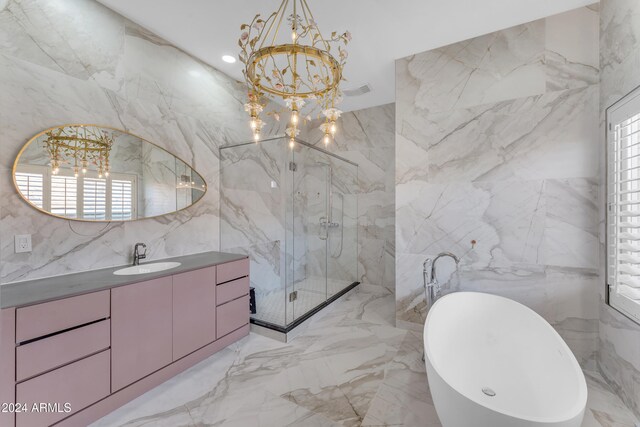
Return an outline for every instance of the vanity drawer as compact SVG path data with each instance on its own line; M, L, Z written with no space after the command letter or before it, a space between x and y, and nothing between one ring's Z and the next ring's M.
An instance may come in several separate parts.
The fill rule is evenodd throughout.
M30 410L34 403L42 403L57 404L58 408L49 408L44 412L34 412L18 413L16 417L16 427L37 427L48 426L61 420L109 395L110 391L110 350L105 351L21 383L16 386L16 402L25 403ZM65 403L70 403L70 412L65 412Z
M216 286L216 304L221 305L227 302L248 294L249 294L249 277L244 277L239 279L228 282Z
M16 372L17 382L25 379L64 365L110 347L110 319L102 321L29 343L25 345L18 346L16 352Z
M109 317L110 313L110 290L96 292L16 309L16 342L22 342L91 322Z
M240 260L218 265L217 268L217 282L218 284L233 280L241 277L249 275L249 258L245 258Z
M249 296L247 296L237 299L217 307L216 313L217 339L218 339L249 323Z

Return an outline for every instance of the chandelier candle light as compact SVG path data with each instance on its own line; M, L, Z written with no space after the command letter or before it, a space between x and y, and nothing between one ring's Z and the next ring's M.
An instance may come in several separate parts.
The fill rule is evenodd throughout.
M351 35L348 31L340 34L334 31L328 39L322 35L315 21L306 0L283 0L279 8L266 19L262 19L260 14L256 15L250 23L241 25L241 36L238 43L241 49L239 58L245 67L243 71L248 88L248 101L245 105L245 110L250 116L250 124L256 143L260 138L260 133L265 123L259 118L265 107L263 99L281 99L290 111L290 121L285 134L289 135L291 148L295 147L295 139L299 132L298 127L301 121L301 110L309 101L313 101L323 114L325 119L320 128L323 132L325 146L332 140L336 132L336 122L342 112L335 106L343 99L339 85L343 78L343 69L348 55L345 47L351 39ZM291 31L280 31L284 21ZM273 113L277 119L279 114Z

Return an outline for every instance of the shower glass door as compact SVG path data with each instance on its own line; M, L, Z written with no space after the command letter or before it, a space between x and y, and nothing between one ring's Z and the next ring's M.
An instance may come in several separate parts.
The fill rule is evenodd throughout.
M292 151L290 169L293 195L292 199L290 220L292 232L292 279L289 286L287 312L287 323L295 321L357 281L357 196L358 170L357 165L297 141Z
M292 162L289 169L292 176L293 189L292 206L293 238L293 278L288 296L287 321L291 323L326 301L327 297L327 245L329 230L329 199L330 155L308 147L297 142L292 152Z
M335 157L329 157L328 198L327 212L330 212L328 221L327 236L327 297L329 298L344 290L358 280L357 271L358 264L357 257L358 250L357 245L357 217L358 207L357 203L358 169L356 165Z

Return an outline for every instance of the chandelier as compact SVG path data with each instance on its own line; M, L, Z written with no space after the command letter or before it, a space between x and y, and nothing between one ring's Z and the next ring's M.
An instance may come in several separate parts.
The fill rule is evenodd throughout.
M260 116L265 107L264 98L282 100L290 112L290 121L286 130L292 149L299 132L298 126L301 120L301 109L307 104L315 103L315 109L321 111L325 121L320 127L324 135L323 140L326 146L336 134L336 122L342 112L335 107L341 100L340 83L343 79L343 69L348 55L345 47L351 39L349 31L342 33L333 32L327 39L321 33L306 0L283 0L279 8L266 19L262 19L260 14L256 15L250 23L241 25L241 36L239 40L240 51L239 58L244 65L243 73L248 87L248 101L244 106L246 111L250 116L250 124L255 140L259 141L262 128L264 123ZM274 113L275 118L279 120L279 115ZM283 24L287 30L282 30Z
M79 173L86 174L90 164L95 166L98 171L98 177L109 176L110 170L109 160L113 139L106 131L93 127L88 127L81 125L70 125L63 127L56 128L45 133L44 146L49 155L52 172L55 176L59 173L61 165L68 165L73 167L75 177L78 177Z

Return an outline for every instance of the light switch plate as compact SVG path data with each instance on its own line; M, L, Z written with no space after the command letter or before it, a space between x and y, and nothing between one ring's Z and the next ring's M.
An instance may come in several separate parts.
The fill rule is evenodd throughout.
M25 234L23 235L15 235L15 253L25 253L32 252L32 243L30 234Z

